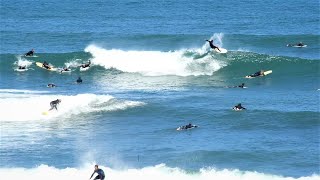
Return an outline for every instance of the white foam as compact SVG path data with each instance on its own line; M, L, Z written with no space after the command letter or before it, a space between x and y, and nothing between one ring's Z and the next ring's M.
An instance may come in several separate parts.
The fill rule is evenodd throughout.
M112 96L108 95L82 94L74 95L70 96L62 95L34 94L22 94L0 93L0 111L1 117L0 121L26 121L33 120L54 119L58 117L60 118L58 119L70 117L72 115L78 115L84 113L88 113L100 111L110 111L123 110L125 109L143 105L144 103L136 101L121 100L117 99ZM49 109L50 109L50 102L57 99L61 99L62 101L58 106L58 111L54 110L51 111L46 115L41 114Z
M211 180L215 179L224 180L280 180L318 180L320 177L319 175L314 175L306 177L301 177L297 178L280 176L254 172L235 170L217 170L210 168L205 169L201 169L197 172L187 172L179 168L173 168L167 167L164 163L159 165L146 167L139 169L123 169L121 170L113 169L103 166L98 167L105 171L106 179L111 180L125 180L129 179L150 180L175 180L179 179L184 180ZM26 179L40 180L44 179L48 180L52 180L85 179L89 179L89 178L93 172L94 165L92 164L84 167L78 168L68 168L60 169L53 167L45 165L41 165L35 168L28 169L24 168L0 168L0 175L1 179ZM92 179L96 176L94 175Z
M32 61L26 59L22 56L16 56L16 57L18 61L16 61L15 60L14 65L21 66L23 66L30 67L28 66L32 65Z
M182 76L199 75L211 75L213 72L218 70L225 65L224 63L214 59L210 55L203 58L194 60L192 57L188 57L184 56L185 51L183 50L171 52L149 51L125 51L117 49L110 49L110 50L99 47L95 45L89 45L84 51L91 53L93 57L92 64L103 66L107 69L114 68L124 72L135 73L139 73L146 76L174 75ZM202 52L201 48L199 51Z

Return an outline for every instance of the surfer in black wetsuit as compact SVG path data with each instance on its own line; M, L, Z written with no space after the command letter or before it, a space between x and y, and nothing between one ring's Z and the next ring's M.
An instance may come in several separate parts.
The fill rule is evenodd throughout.
M81 77L78 77L77 81L76 79L76 83L80 84L81 82L82 84L82 80Z
M18 69L22 69L20 70L25 69L26 69L26 66L20 66L19 64Z
M51 109L50 107L49 111L53 109L54 107L57 111L57 106L61 101L61 99L58 99L56 100L50 102Z
M44 67L47 69L51 69L51 68L47 62L45 60L42 65Z
M98 165L95 165L95 169L90 178L88 179L91 179L95 173L99 174L94 178L94 180L101 179L99 180L104 180L105 179L105 175L103 170L98 168Z
M88 62L89 63L83 64L80 66L83 68L90 67L91 63L90 59Z
M56 87L56 85L52 83L50 83L46 86L50 88Z
M240 102L238 105L234 106L234 108L232 109L237 110L245 110L247 108L244 108L241 104Z
M244 88L245 83L241 83L243 84L237 86L237 87L242 88Z
M260 76L264 76L264 70L261 70L253 74L249 75L249 77L255 77Z
M208 41L211 48L214 49L218 49L221 53L221 51L217 46L213 45L213 40L205 40Z
M34 52L34 49L31 50L24 55L26 56L33 56Z

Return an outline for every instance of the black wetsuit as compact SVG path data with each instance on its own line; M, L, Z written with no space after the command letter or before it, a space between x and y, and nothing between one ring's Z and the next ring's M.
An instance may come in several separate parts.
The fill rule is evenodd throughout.
M58 98L57 100L50 102L51 109L50 107L49 111L53 109L54 107L57 111L57 106L60 102L60 101Z
M79 77L76 82L78 83L82 83L82 79Z
M242 108L241 104L239 104L234 107L235 108L240 110L243 109L247 109L243 107Z
M43 63L43 67L45 67L47 69L51 69L51 68L47 62L45 60Z
M91 61L88 62L88 63L81 65L82 68L90 67Z
M105 179L105 175L103 170L102 169L98 169L94 171L90 178L91 179L95 172L96 173L99 174L93 179L95 180L99 179L104 180Z
M33 56L34 52L33 50L32 50L28 52L24 55L27 56Z
M19 66L18 70L19 69L26 69L26 66Z
M209 40L211 41L207 40L205 40L209 42L209 44L212 49L216 49L217 48L220 52L220 50L217 46L213 45L213 40Z

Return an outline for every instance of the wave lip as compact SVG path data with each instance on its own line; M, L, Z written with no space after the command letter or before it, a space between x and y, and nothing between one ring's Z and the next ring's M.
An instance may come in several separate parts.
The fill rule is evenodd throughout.
M215 71L219 70L224 64L207 56L203 58L195 60L191 57L184 56L185 51L181 50L172 52L148 51L126 51L115 49L109 50L98 47L94 45L89 45L84 51L91 53L93 57L92 63L99 65L107 69L114 68L121 71L125 72L134 73L139 73L146 76L176 75L178 76L203 75L211 75Z

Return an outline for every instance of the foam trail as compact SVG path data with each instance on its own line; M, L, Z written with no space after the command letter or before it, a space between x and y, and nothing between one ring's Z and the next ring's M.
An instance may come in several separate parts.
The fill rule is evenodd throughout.
M167 52L153 51L126 51L114 49L110 50L105 49L98 47L94 45L89 45L84 51L91 53L93 57L92 62L93 64L102 66L107 69L111 68L115 68L119 70L124 72L135 73L139 73L143 75L149 76L172 75L184 76L195 75L210 75L224 66L224 63L217 60L213 60L211 56L207 56L203 58L195 60L193 58L184 56L184 51Z
M240 180L309 180L318 180L320 176L318 175L311 175L313 176L295 178L291 177L285 177L260 173L256 172L252 172L235 170L229 170L201 169L197 172L187 172L181 169L177 168L173 168L167 167L164 163L159 165L146 167L139 169L129 169L117 170L102 166L98 166L103 169L106 175L106 179L111 180L122 180L129 179L150 180L150 179L157 180L175 180L179 179L188 180L208 180L217 179ZM52 180L85 179L89 179L93 171L93 164L91 165L86 165L85 167L77 168L71 168L59 169L45 165L41 165L38 167L30 169L20 168L0 168L0 175L1 179L24 179L28 176L28 179L39 180L45 179L48 180Z
M0 121L27 121L32 120L53 119L59 117L59 119L63 118L67 118L73 115L78 115L84 113L88 113L102 111L110 111L125 110L125 109L143 105L144 103L136 101L121 100L117 99L112 96L108 95L82 94L75 95L71 96L61 95L52 95L26 94L22 94L0 93L0 111L1 117ZM50 111L48 115L43 115L42 113L48 110L50 107L49 103L57 98L62 100L58 107L58 111L54 110Z

